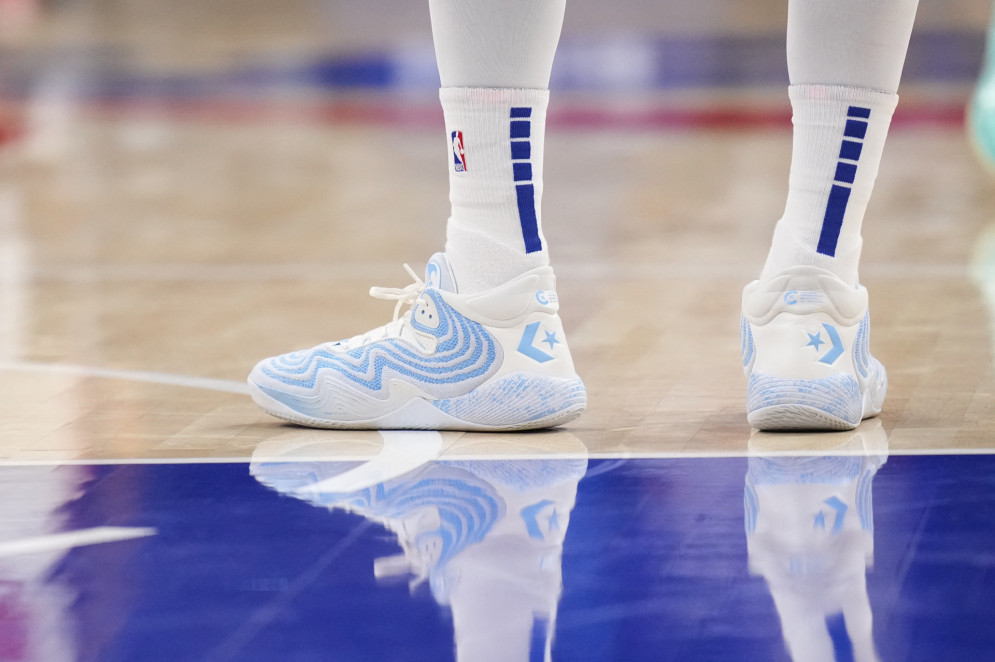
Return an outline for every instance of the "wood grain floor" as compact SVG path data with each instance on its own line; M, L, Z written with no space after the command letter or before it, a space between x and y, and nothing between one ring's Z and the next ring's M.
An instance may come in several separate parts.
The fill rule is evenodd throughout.
M123 113L22 98L4 101L4 112L21 124L18 136L0 144L0 462L177 458L248 458L261 444L307 445L309 439L338 439L345 455L375 453L382 441L378 434L318 432L286 426L258 411L239 389L257 359L368 330L389 318L391 305L367 297L369 285L406 285L402 261L418 268L442 245L447 208L446 173L438 158L441 128L361 123L317 123L293 117L224 121L151 112ZM738 334L740 288L757 274L786 193L790 129L583 130L552 126L547 136L544 224L558 276L564 322L579 371L589 389L590 409L583 417L558 432L527 435L444 435L450 452L487 453L580 447L593 454L743 453L753 444L789 448L842 446L855 435L755 435L746 422ZM883 414L857 434L885 435L892 451L995 448L995 179L977 164L960 126L925 123L893 129L866 223L862 279L872 293L873 351L888 366L891 385ZM52 35L23 40L10 48L54 49ZM286 20L278 31L312 44L317 37ZM960 17L979 13L969 4Z

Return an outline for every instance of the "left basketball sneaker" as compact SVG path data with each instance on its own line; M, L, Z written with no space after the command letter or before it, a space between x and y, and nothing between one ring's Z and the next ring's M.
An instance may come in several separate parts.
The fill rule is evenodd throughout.
M886 372L882 364L869 353L868 291L861 286L854 288L828 271L813 266L798 266L783 270L772 278L751 283L744 289L741 327L743 364L748 381L747 408L749 423L759 430L846 430L856 428L861 420L880 413L887 388Z
M586 409L586 390L575 371L558 313L555 279L551 267L537 267L490 291L460 295L445 255L437 252L428 263L425 283L408 269L415 282L403 289L371 288L371 296L398 301L393 321L366 334L261 361L248 376L249 390L255 402L271 415L305 426L347 429L371 428L388 429L520 430L552 427L573 420ZM397 315L405 304L412 307L402 315Z

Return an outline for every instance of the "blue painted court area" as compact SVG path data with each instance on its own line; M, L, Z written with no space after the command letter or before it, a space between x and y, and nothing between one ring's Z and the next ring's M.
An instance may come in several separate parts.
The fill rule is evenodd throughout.
M1 468L4 499L0 531L0 660L78 661L541 660L549 647L553 660L859 660L876 651L880 660L995 660L995 458L990 456L866 456L627 460L515 460L430 463L398 476L379 476L362 463L258 461L248 464L164 464ZM106 526L156 530L152 536L58 548L57 532L104 531Z

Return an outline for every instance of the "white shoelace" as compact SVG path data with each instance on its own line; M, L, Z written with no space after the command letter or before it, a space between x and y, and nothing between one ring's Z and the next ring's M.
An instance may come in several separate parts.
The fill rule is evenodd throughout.
M402 265L414 282L403 288L371 287L369 292L372 297L385 300L396 300L392 321L385 325L335 344L351 349L361 346L369 342L390 337L398 338L402 336L402 332L410 317L410 312L417 304L426 287L424 282L406 263ZM401 310L406 305L410 307L401 315Z

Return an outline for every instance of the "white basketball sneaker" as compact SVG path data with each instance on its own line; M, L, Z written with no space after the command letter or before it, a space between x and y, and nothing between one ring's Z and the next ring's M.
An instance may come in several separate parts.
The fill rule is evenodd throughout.
M586 390L575 371L559 317L554 274L550 267L535 268L490 291L466 295L458 293L446 256L439 252L429 260L424 283L405 265L415 282L403 289L371 288L372 297L398 300L393 321L366 334L261 361L248 376L249 390L255 402L271 415L302 425L326 428L517 430L552 427L573 420L586 409ZM406 303L411 309L397 316Z
M869 354L868 296L865 288L850 286L828 271L810 266L788 268L771 279L750 283L743 292L741 333L744 370L748 379L747 410L750 424L761 430L853 430L863 419L879 414L887 389L886 369Z

